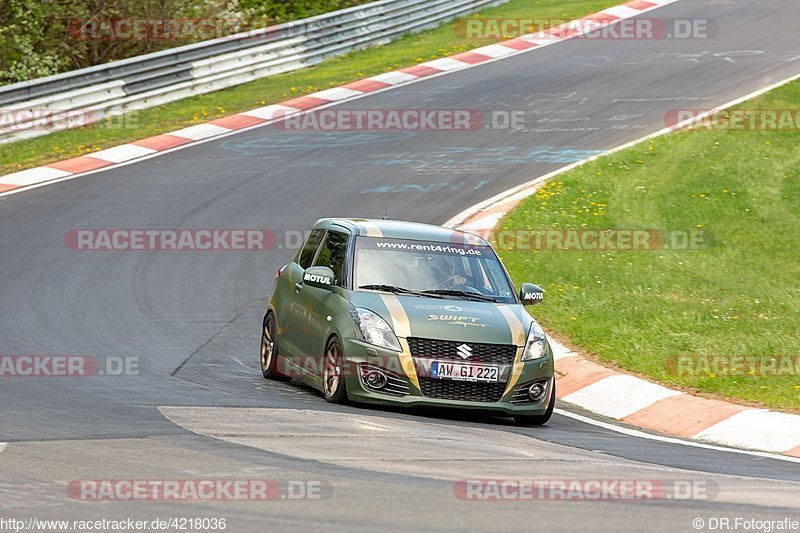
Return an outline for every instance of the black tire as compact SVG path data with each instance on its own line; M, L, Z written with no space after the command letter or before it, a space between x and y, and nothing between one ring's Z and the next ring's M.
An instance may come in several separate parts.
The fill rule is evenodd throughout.
M521 426L538 426L543 425L549 421L552 416L556 400L555 379L554 377L552 383L551 397L546 412L541 415L517 415L513 416L515 423Z
M346 382L343 371L344 361L339 341L334 336L328 343L325 350L325 359L323 363L323 392L327 401L336 404L342 404L347 402L347 397Z
M263 321L262 329L260 353L260 367L264 378L279 381L288 381L292 378L281 373L278 369L277 329L273 312L268 312Z

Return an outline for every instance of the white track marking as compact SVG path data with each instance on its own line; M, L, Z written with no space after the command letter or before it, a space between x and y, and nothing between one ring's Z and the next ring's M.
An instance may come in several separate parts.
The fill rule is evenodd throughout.
M645 432L609 423L603 422L562 409L558 408L553 411L559 415L625 435L661 442L724 452L761 457L782 461L800 464L800 458L774 454L766 452L729 448L696 442L683 440L676 438L650 434Z
M5 443L0 443L0 453L2 453L5 449L7 444Z
M403 72L395 71L373 76L366 80L376 81L392 85L405 84L415 82L421 79L417 76ZM378 91L374 91L366 94L373 94Z
M450 58L450 56L422 63L421 66L433 68L447 72L449 71L462 69L472 65L470 63ZM485 64L485 61L479 64Z
M205 123L181 129L173 132L167 132L167 134L186 138L194 140L201 140L227 133L234 131L242 131L240 130L232 130L209 123Z
M319 98L332 101L337 101L351 98L355 96L359 96L365 92L350 89L343 87L337 87L305 95L314 98Z
M519 39L535 44L540 48L544 46L551 45L563 39L541 32L539 33L535 33L522 35Z
M69 172L49 167L37 167L2 176L0 179L2 179L2 184L26 186L73 175Z
M290 107L278 104L274 104L239 113L242 115L250 116L267 120L271 120L279 116L297 113L301 111L300 109Z
M620 6L616 6L602 10L601 13L602 13L618 17L618 18L623 19L631 18L641 13L641 11L622 5L618 5Z
M502 57L516 52L516 50L512 48L503 45L500 43L482 47L477 49L469 50L472 52L478 53L478 54L493 58Z
M149 155L157 152L157 150L140 146L133 144L125 144L88 154L85 154L91 157L114 163L119 163Z
M577 357L578 354L554 339L551 336L547 335L550 344L553 352L553 356L555 361L570 357Z
M580 389L562 398L565 402L577 405L593 412L612 418L620 420L636 412L651 406L658 401L683 394L667 388L627 374L620 374L604 378Z
M763 409L752 409L739 412L712 426L705 429L692 437L694 438L719 443L766 450L774 452L785 452L800 446L800 416L777 412L773 412Z
M495 213L467 223L469 224L464 225L459 228L462 231L483 231L492 230L498 223L505 213Z

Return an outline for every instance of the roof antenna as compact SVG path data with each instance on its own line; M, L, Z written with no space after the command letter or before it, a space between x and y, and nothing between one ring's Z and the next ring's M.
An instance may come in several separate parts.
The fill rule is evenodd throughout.
M382 220L390 220L390 218L388 215L388 202L385 198L384 200L384 207L385 207L384 211L384 215L382 218Z

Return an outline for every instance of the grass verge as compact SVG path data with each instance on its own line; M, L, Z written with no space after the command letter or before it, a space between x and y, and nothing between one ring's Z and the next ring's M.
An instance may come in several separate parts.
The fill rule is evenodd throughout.
M532 228L554 230L619 229L656 229L668 232L694 232L704 240L693 250L665 249L613 251L520 250L525 241L518 240L501 254L515 279L539 282L548 291L543 305L535 311L544 324L603 361L671 385L785 410L800 411L800 133L796 130L743 130L700 128L670 134L582 166L554 179L502 220L501 232ZM737 107L744 110L800 110L800 82L794 82Z
M266 105L367 77L490 44L495 41L469 39L454 30L454 23L448 23L438 28L404 37L387 45L355 52L328 60L315 66L258 80L239 86L182 100L162 106L103 121L91 126L58 132L45 136L0 146L0 175L9 173L92 152ZM512 0L506 4L482 11L479 16L519 19L558 20L575 19L617 4L619 0Z

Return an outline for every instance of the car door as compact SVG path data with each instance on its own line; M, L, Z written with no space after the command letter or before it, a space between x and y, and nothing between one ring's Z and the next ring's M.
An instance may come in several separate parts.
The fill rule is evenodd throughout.
M334 314L335 303L341 299L338 289L345 285L346 268L345 267L349 238L347 234L333 230L327 230L311 266L324 266L330 268L334 274L333 290L304 285L297 297L297 301L302 305L304 312L304 319L302 331L302 338L297 339L297 346L301 354L305 355L306 367L315 369L318 375L322 376L322 369L324 350L327 342L328 324L327 317Z
M301 298L303 273L305 269L311 266L325 234L323 229L314 229L309 234L304 243L292 261L287 264L283 273L276 284L275 296L273 299L275 303L279 337L279 345L280 353L296 364L302 363L297 359L302 350L299 345L304 335L303 330L305 320L303 303Z

